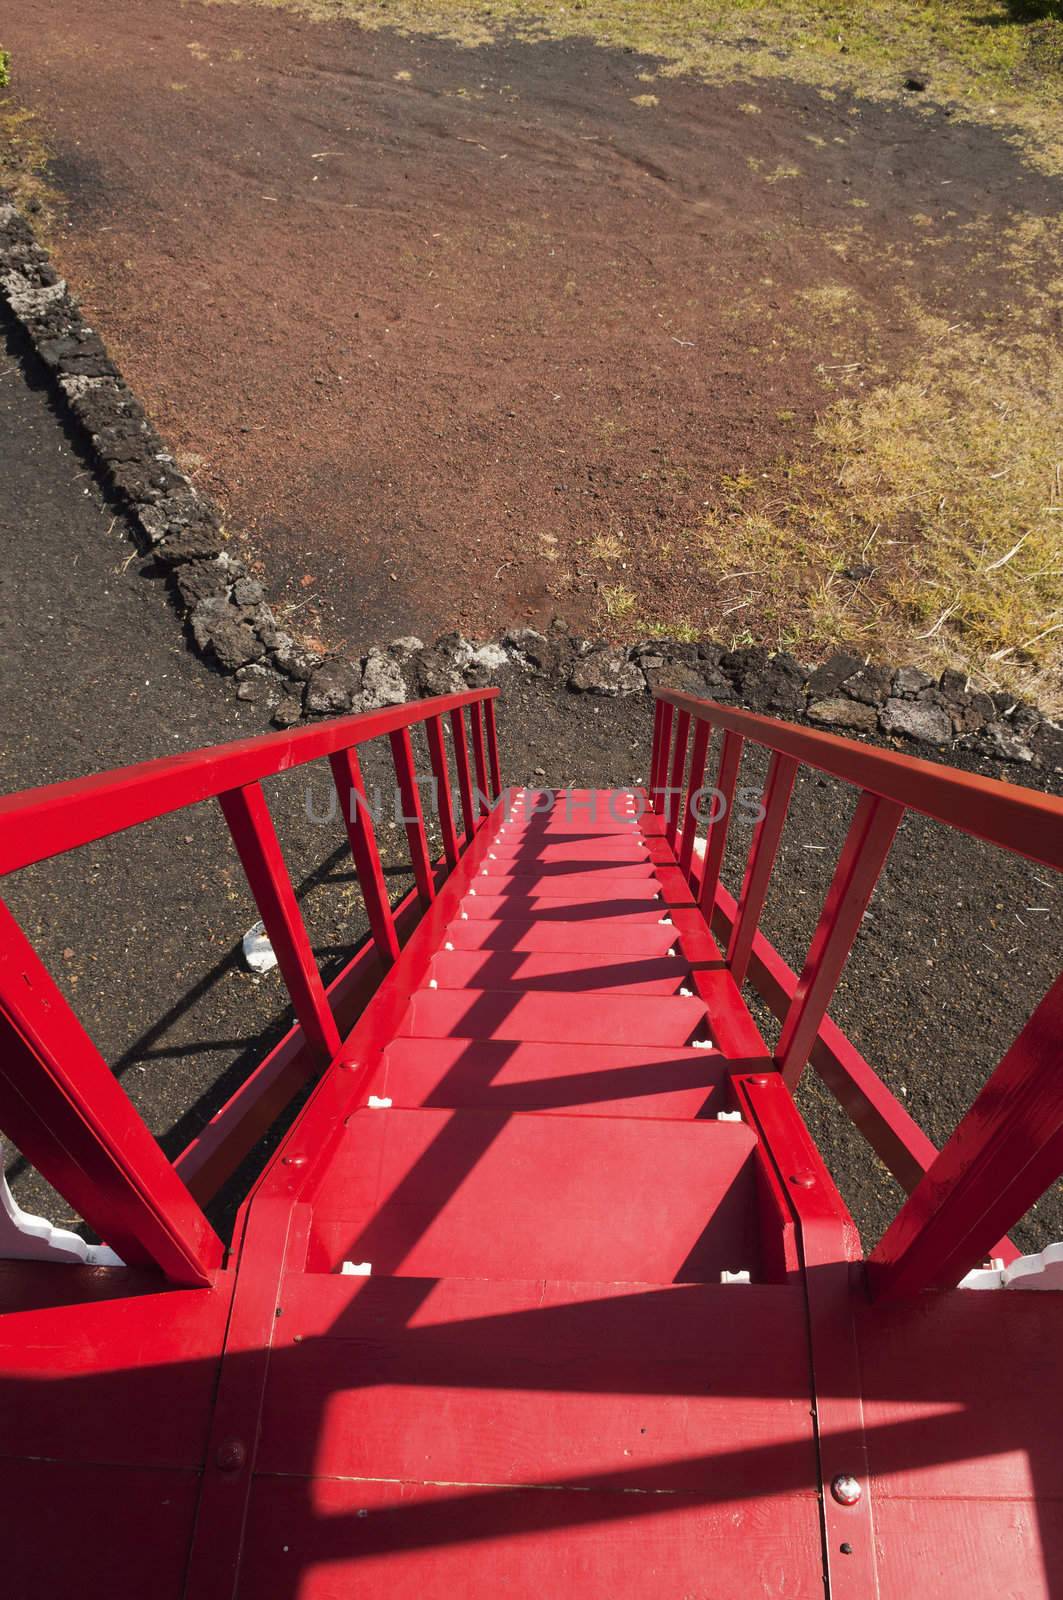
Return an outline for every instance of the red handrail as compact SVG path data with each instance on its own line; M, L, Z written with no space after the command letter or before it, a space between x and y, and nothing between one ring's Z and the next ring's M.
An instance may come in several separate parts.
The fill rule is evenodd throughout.
M0 799L0 876L208 799L218 799L293 1003L297 1025L171 1166L11 914L0 901L0 1125L53 1187L130 1264L154 1263L175 1283L206 1285L222 1261L223 1245L196 1202L216 1192L304 1081L335 1062L356 1001L363 1001L397 955L415 907L410 896L395 914L388 898L356 751L374 739L389 735L418 898L425 907L434 897L437 873L451 868L500 790L494 688L451 695L161 759ZM324 988L261 785L262 779L329 757L371 930L371 939L328 990ZM446 855L443 868L432 868L408 729L426 723ZM460 840L455 832L442 730L445 716L451 724L467 829ZM472 721L478 785L474 815L465 731L466 712Z
M1043 865L1063 869L1063 799L671 691L657 691L651 770L651 805L670 827L684 795L681 867L726 946L726 962L739 984L747 975L783 1023L774 1061L785 1083L793 1090L809 1060L911 1197L870 1259L872 1286L883 1296L956 1281L990 1250L1012 1260L1017 1253L1006 1237L995 1243L1063 1169L1063 1077L1057 1072L1063 1046L1063 992L1057 983L993 1075L941 1155L829 1017L828 1008L903 814L909 809ZM862 791L800 975L794 975L758 927L797 768L802 763L829 774ZM763 796L763 818L754 832L737 905L720 881L728 817L736 791L743 744L748 741L773 752ZM725 810L709 820L700 874L692 861L697 805L711 731L718 727L723 735L714 806ZM1036 1117L1008 1113L1024 1097L1037 1107ZM692 722L695 736L691 761L686 764L686 740ZM1047 1040L1051 1037L1057 1071L1050 1073Z

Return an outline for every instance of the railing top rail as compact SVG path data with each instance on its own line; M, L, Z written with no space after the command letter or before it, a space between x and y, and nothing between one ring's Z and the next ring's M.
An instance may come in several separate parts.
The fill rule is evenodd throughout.
M921 759L878 749L858 742L670 690L657 690L654 697L697 719L743 735L747 739L978 838L1056 869L1063 869L1063 799L976 774L963 773Z
M156 759L86 777L27 790L0 799L0 876L243 786L478 702L497 698L499 689L491 687L423 700Z

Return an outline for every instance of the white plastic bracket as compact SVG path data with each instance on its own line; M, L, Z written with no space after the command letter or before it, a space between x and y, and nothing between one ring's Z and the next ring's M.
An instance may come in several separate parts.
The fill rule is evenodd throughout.
M1007 1268L1001 1258L992 1258L988 1267L972 1270L960 1283L958 1288L975 1290L996 1289L1034 1291L1063 1291L1063 1243L1054 1243L1038 1254L1019 1257Z
M106 1245L91 1245L74 1232L53 1225L46 1219L23 1211L12 1196L3 1168L3 1145L0 1141L0 1259L48 1261L58 1263L98 1266L124 1266L120 1257Z

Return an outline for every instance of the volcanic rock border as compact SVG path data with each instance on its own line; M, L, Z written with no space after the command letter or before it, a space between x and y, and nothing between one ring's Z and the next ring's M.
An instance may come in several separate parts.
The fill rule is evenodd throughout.
M851 735L878 736L941 750L955 746L985 757L1056 773L1063 772L1063 730L1028 703L974 689L963 674L947 670L936 681L915 666L886 667L843 649L813 670L786 653L656 638L628 647L576 637L559 617L545 633L529 627L511 629L497 641L476 644L453 632L428 645L413 636L372 647L359 659L315 653L279 626L261 585L232 553L221 514L180 469L21 213L0 189L0 301L24 329L82 437L97 470L131 518L142 549L165 574L192 647L214 669L233 678L238 698L261 705L276 727L487 685L512 670L564 686L573 693L622 697L666 687Z

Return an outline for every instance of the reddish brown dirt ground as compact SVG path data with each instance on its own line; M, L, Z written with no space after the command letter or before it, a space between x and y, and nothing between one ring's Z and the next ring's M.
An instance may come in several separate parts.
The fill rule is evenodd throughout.
M101 0L25 0L3 23L19 96L38 112L67 208L53 240L60 262L156 420L262 561L274 595L304 609L290 619L352 646L398 631L485 630L559 611L585 627L609 627L603 591L638 577L640 618L687 616L712 633L723 605L704 549L682 536L718 498L726 474L756 475L808 437L815 414L845 380L855 392L912 350L907 296L934 310L990 322L1007 280L970 267L969 229L1053 209L1052 188L990 132L781 83L711 87L680 80L653 82L658 105L637 106L648 62L585 44L500 45L475 51L301 21L282 12L147 0L121 8ZM804 295L847 290L856 314L833 312Z

